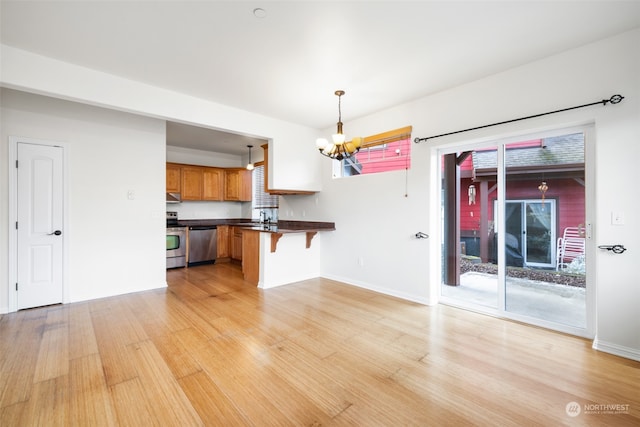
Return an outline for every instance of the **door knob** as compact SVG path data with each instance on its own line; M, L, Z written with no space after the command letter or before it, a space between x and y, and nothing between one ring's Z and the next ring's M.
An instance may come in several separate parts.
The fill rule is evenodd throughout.
M55 230L54 232L47 234L50 235L54 235L58 236L62 234L61 230Z

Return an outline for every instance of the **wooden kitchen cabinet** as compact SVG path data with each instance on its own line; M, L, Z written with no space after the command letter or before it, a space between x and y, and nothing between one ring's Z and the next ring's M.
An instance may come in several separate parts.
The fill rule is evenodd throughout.
M182 200L202 200L203 190L203 167L191 166L183 166L181 172L181 196Z
M241 227L231 227L231 259L237 261L242 261L242 243L243 243L242 239L243 233Z
M252 201L252 174L249 170L242 168L224 169L225 177L224 200L233 201Z
M217 260L224 260L228 261L228 258L230 258L230 226L226 225L218 225L217 228Z
M224 170L219 168L205 167L203 170L203 187L202 200L213 201L218 201L223 200Z
M182 200L192 200L218 201L223 199L223 180L224 170L219 168L205 167L184 165L181 169L181 192Z
M259 283L259 276L260 272L259 269L260 264L259 259L260 237L261 232L253 230L244 230L242 238L242 245L243 255L242 270L245 281L247 281L256 285Z
M181 171L182 167L178 164L166 163L166 193L181 193Z
M166 163L166 193L181 193L181 199L185 201L252 201L252 172L242 168L222 168L174 163Z

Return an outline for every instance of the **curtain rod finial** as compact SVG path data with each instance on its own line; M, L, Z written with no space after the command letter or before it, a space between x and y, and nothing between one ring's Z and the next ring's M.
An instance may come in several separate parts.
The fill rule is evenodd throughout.
M612 103L613 104L617 104L621 102L624 98L622 95L616 94L617 95L613 95L608 101Z

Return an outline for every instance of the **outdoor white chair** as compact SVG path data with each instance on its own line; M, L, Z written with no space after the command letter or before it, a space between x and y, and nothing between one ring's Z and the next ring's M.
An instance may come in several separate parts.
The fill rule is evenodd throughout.
M573 259L574 259L585 254L585 245L584 228L580 227L566 227L563 233L563 237L558 238L557 242L556 259L556 271L562 269L566 269Z

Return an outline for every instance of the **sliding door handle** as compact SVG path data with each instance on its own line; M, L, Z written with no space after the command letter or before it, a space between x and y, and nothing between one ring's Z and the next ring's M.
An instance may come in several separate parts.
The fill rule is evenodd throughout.
M597 248L609 251L610 251L616 254L621 254L627 250L624 246L620 244L615 244L617 245L601 245Z

